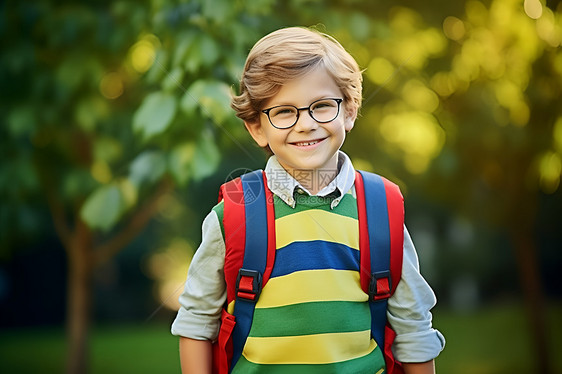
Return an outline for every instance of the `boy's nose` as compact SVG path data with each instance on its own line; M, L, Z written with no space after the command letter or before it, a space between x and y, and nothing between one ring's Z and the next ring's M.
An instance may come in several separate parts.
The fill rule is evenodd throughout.
M318 122L315 121L310 115L308 111L305 111L301 112L297 121L295 125L294 126L294 130L298 132L306 132L314 130L319 126Z

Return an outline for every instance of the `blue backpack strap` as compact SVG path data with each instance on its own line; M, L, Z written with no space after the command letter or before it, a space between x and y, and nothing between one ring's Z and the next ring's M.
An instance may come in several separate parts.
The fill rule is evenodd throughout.
M361 257L361 285L364 291L368 294L372 320L371 327L372 336L383 351L386 365L386 372L395 374L403 373L401 365L394 357L392 353L392 344L395 337L395 333L387 322L387 314L388 300L396 289L401 277L403 253L404 231L404 211L403 198L398 186L384 178L368 172L357 172L355 184L358 210Z
M381 177L375 174L360 171L363 180L365 207L368 226L368 231L370 254L369 304L371 311L371 326L372 336L380 347L384 349L385 326L387 321L386 310L387 312L387 301L390 296L391 285L390 266L390 236L386 195L384 183Z
M262 279L267 265L268 253L268 235L267 202L263 174L261 169L241 176L244 196L246 226L246 234L244 258L242 267L239 271L236 283L236 301L234 307L234 315L237 322L233 332L233 351L230 372L240 358L252 324L254 309L262 288Z

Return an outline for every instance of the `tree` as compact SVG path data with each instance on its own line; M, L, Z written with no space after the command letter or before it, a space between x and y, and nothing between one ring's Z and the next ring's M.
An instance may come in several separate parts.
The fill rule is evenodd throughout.
M148 16L145 8L131 1L87 6L69 3L8 3L2 6L2 55L0 62L0 73L4 88L1 94L3 164L0 173L2 180L2 247L4 251L17 247L17 241L29 234L21 211L34 215L46 206L39 197L44 197L58 236L65 248L68 260L68 298L67 317L69 346L68 373L86 372L87 338L90 315L92 275L96 268L120 251L146 224L158 207L159 197L172 186L167 179L153 187L157 180L151 180L143 167L155 167L154 160L141 155L132 161L139 148L130 129L129 121L145 92L139 81L139 67L134 55L140 33L146 26Z
M227 1L194 1L178 4L171 2L93 2L89 4L68 2L7 3L2 5L0 76L5 87L1 94L2 144L1 190L3 203L1 237L4 256L18 246L18 242L31 235L39 226L28 227L26 218L47 209L68 258L67 322L69 351L67 369L69 373L87 373L87 345L92 297L92 277L96 269L124 248L145 226L158 210L162 197L175 186L183 186L211 175L220 161L219 147L225 143L244 151L237 138L244 131L233 118L229 109L230 89L244 60L245 51L260 32L256 26L265 27L259 17L270 9L269 1L255 2L247 8Z

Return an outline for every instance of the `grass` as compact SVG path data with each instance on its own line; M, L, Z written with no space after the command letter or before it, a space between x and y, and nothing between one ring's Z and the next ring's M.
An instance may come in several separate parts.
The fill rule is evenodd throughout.
M514 374L537 373L533 355L533 349L527 322L522 308L503 305L467 313L455 313L445 310L434 313L434 324L445 336L447 341L445 349L436 361L437 373L472 374ZM549 341L550 354L554 372L558 374L562 373L562 315L562 305L550 306L548 313Z
M531 344L526 333L526 323L522 309L512 306L489 307L469 313L460 314L444 309L438 309L434 314L435 327L442 331L447 340L446 348L436 361L437 372L441 374L502 374L535 373L531 350ZM177 353L177 338L169 334L169 325L132 325L128 326L102 326L93 329L91 341L91 374L134 373L179 373L179 361ZM32 329L13 329L0 331L0 372L21 374L30 373L63 373L66 348L63 329L49 328L36 328ZM562 373L562 322L562 305L550 307L549 315L551 357L555 360L556 373Z
M131 373L179 373L178 339L169 333L169 326L163 325L132 325L128 326L104 326L93 329L90 344L90 373L94 374ZM0 372L21 374L34 373L63 373L65 366L65 335L62 329L48 328L44 329L22 329L0 332Z

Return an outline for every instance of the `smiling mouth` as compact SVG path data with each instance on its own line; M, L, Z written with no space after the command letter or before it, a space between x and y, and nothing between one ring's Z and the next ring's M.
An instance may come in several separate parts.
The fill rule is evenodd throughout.
M314 145L322 141L324 139L318 139L314 140L301 142L290 143L296 146L309 146Z

